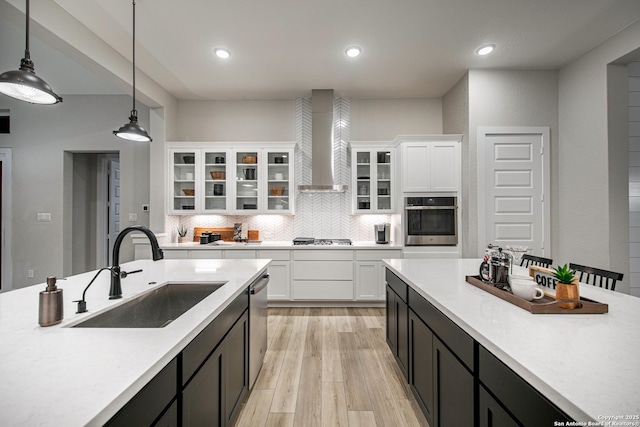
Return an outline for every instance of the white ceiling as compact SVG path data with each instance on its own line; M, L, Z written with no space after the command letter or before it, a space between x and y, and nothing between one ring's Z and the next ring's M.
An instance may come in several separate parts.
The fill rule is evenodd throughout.
M640 0L231 0L136 0L136 61L138 68L179 99L247 99L308 97L312 88L334 88L337 96L393 98L414 97L441 97L469 69L553 69L562 67L640 18ZM131 58L132 0L52 0L127 58ZM480 57L473 52L484 43L495 43L496 49L490 56ZM343 50L350 45L361 45L364 53L357 59L347 58ZM212 54L213 47L227 47L233 55L224 62ZM65 78L48 69L44 79L61 81ZM34 57L37 73L45 58ZM0 0L14 4L22 10L21 0ZM34 16L39 2L34 1L30 7ZM19 57L13 60L17 68ZM73 46L74 40L65 40Z

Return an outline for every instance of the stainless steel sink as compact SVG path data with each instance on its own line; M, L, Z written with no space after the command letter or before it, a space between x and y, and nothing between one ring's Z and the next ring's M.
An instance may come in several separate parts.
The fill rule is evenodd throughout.
M78 328L163 328L222 286L225 282L199 284L189 283L171 283L145 293L111 309L77 324L72 326Z

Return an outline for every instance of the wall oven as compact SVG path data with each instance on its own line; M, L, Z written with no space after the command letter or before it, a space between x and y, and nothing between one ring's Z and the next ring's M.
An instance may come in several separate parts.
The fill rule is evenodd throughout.
M405 241L405 246L450 245L457 245L458 241L457 210L457 197L436 197L421 196L417 197L405 197L404 210L404 219Z

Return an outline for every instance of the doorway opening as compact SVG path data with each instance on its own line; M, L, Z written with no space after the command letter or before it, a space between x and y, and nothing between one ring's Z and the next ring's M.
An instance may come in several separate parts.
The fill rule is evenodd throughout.
M113 243L119 231L120 189L119 185L120 173L118 152L76 152L67 154L71 157L67 167L71 176L70 195L64 199L70 204L71 217L67 226L70 231L70 264L64 265L70 270L68 274L77 274L110 265L112 248Z

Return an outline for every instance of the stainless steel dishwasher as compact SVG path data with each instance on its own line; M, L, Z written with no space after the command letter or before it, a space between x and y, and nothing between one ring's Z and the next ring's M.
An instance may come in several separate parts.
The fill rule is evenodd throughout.
M262 365L267 347L267 318L268 314L267 307L267 286L269 282L269 274L267 272L249 286L249 292L250 296L249 301L249 389L252 389L256 380Z

